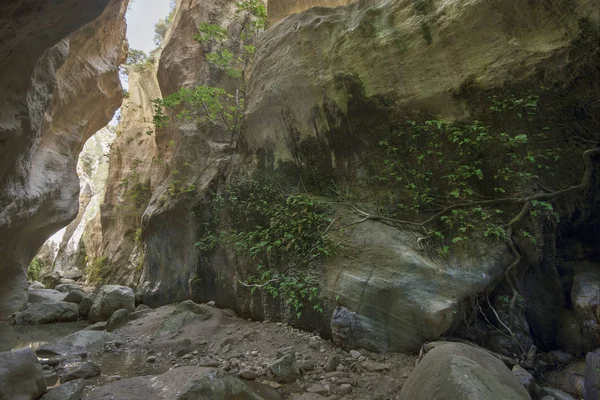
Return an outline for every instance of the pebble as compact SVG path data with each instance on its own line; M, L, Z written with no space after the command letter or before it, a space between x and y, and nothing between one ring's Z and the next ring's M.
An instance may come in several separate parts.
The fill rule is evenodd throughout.
M215 301L210 301L206 304L211 307L215 307L216 305Z
M361 353L355 350L350 350L350 356L354 359L358 359L361 355Z
M349 384L341 384L339 388L339 393L343 395L350 394L352 391L352 386Z
M146 358L146 362L151 363L152 363L156 362L157 358L156 356L150 356Z
M250 370L244 370L239 373L239 377L246 380L254 380L257 378L257 374L254 371Z

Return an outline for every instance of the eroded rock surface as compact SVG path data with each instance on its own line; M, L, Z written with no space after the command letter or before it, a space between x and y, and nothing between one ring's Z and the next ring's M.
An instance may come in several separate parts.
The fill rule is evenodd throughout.
M125 33L124 15L128 2L120 0L102 0L89 3L78 1L63 1L34 6L32 1L3 2L0 15L5 19L2 36L7 38L0 49L2 77L0 83L3 93L0 120L0 252L4 255L0 263L0 320L25 306L27 299L27 284L25 270L37 250L49 236L65 225L77 215L79 184L75 169L76 159L85 141L111 119L122 100L122 91L118 75L118 67L125 55L123 44Z
M35 354L30 348L24 348L22 349L0 353L0 399L13 400L29 400L38 398L43 394L46 389L46 383L42 367Z

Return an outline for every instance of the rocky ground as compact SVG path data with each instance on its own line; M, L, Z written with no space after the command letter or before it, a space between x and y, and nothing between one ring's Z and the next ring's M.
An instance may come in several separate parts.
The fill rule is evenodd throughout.
M104 286L97 294L91 294L73 284L56 286L61 290L33 289L29 307L13 319L14 326L2 325L3 349L24 347L17 351L0 353L0 388L0 399L37 398L46 391L41 399L129 399L281 399L319 400L398 399L439 398L439 389L454 399L466 389L480 398L542 399L546 400L582 398L587 384L589 394L597 389L599 352L589 353L586 360L577 360L563 351L537 355L529 371L509 363L505 365L496 355L468 343L436 342L425 345L419 356L394 353L378 354L359 349L342 350L315 334L301 331L280 322L254 321L241 318L233 311L216 307L215 303L199 304L187 301L154 309L139 304L136 309L133 291L125 286ZM533 378L544 365L553 369L541 379ZM47 333L47 343L40 339L42 331ZM80 319L83 315L95 324ZM24 345L35 348L35 354Z

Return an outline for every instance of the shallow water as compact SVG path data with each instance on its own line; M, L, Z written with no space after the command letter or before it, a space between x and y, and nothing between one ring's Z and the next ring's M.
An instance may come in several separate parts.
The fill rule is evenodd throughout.
M34 350L40 346L56 339L86 328L90 324L86 321L73 322L33 325L28 326L18 325L11 327L6 324L0 324L0 351L9 351L15 349L26 347L30 347Z

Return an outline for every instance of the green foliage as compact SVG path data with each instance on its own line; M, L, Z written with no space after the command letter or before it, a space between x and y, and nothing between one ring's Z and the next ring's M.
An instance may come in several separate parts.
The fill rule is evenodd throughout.
M125 204L120 206L120 208L129 211L137 212L142 211L149 201L151 194L150 188L148 182L142 182L140 175L137 169L142 161L139 159L135 159L131 169L120 182L119 186L125 190Z
M227 210L227 217L230 223L219 223L214 220L207 222L202 228L202 237L196 245L201 251L212 251L220 244L230 248L250 263L257 272L249 274L246 283L255 289L261 287L274 297L281 296L298 314L306 302L314 302L318 296L318 282L310 271L319 258L332 254L333 244L324 234L330 223L327 211L316 201L304 195L292 195L284 193L279 187L254 180L233 182L223 195L214 195L215 204L212 211L218 213L224 206ZM217 226L224 228L216 233ZM321 305L315 304L316 309L321 309Z
M109 263L109 260L107 256L103 256L94 260L89 267L88 272L88 281L91 283L101 283L105 280L107 273L106 269Z
M173 21L175 10L175 5L176 7L175 1L172 0L170 4L170 12L165 18L161 19L155 24L154 29L155 34L154 39L155 44L159 47L162 47L166 34L169 28Z
M148 57L148 56L144 51L135 49L134 48L130 48L128 54L126 62L127 65L134 65L141 64L147 61Z
M28 267L27 272L27 276L28 280L33 281L38 281L45 264L43 260L37 257L35 257L31 262Z
M471 236L477 235L502 240L506 239L506 226L520 206L509 201L505 204L491 200L523 197L522 188L533 187L552 174L550 165L559 159L561 149L539 144L547 142L547 128L538 129L535 122L538 96L530 96L520 99L510 96L505 99L490 97L490 111L501 113L508 118L513 114L521 121L519 126L510 130L500 130L479 121L448 123L439 120L409 121L399 124L389 137L379 143L386 153L383 162L373 162L374 180L384 187L392 188L389 195L394 199L394 205L384 204L380 205L393 217L411 220L427 220L428 216L440 214L428 227L430 237L442 242L442 253L447 253L451 246L468 241ZM531 217L556 216L550 203L532 201Z
M138 228L135 230L134 237L134 241L136 244L140 244L141 243L143 231L142 228Z

